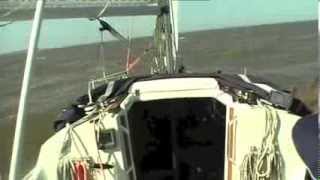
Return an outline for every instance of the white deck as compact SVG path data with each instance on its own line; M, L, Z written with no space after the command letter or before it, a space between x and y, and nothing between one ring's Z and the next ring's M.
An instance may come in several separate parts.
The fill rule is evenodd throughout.
M180 78L178 79L167 79L147 81L134 83L130 89L129 94L121 104L121 110L118 114L102 113L105 115L101 122L106 129L113 128L118 131L129 133L128 129L120 125L119 120L119 116L127 117L126 113L134 102L141 101L148 101L160 99L189 98L187 97L210 97L223 103L227 109L225 150L225 180L240 180L240 166L243 160L245 154L249 152L251 146L260 146L265 129L265 108L261 105L252 106L247 104L241 104L232 101L232 97L220 90L217 81L211 78ZM82 158L88 156L93 157L94 161L99 162L99 155L103 162L108 162L116 166L111 170L105 170L106 179L115 180L129 180L127 172L134 171L134 167L126 168L124 164L125 158L120 150L124 150L122 137L118 134L116 139L120 142L118 145L118 149L111 152L103 151L99 151L100 156L95 143L94 128L95 124L84 119L84 123L77 125L74 124L74 132L80 137L72 142L71 152L67 156L71 158ZM276 110L280 116L281 122L281 126L278 138L280 146L281 153L285 162L285 180L303 180L305 173L305 166L295 150L291 136L291 131L293 126L299 117L282 110ZM55 174L62 143L66 133L66 127L49 139L42 147L38 162L35 168L35 174L37 177L37 172L43 171L47 178L53 180L58 179ZM96 173L96 179L103 179L102 173ZM84 151L79 140L81 140L87 150L88 154ZM232 142L230 140L231 130L234 134ZM230 112L232 108L234 110L232 117ZM235 153L228 154L229 149Z

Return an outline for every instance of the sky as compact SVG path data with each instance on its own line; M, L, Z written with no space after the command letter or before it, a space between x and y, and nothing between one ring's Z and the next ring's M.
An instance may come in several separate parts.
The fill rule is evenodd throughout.
M179 14L178 19L180 32L186 32L202 30L226 28L231 27L247 26L265 24L270 24L286 22L303 21L317 19L318 15L317 5L317 1L313 0L197 0L181 0L179 3ZM39 48L53 48L98 42L101 37L98 30L99 24L85 19L67 19L63 20L44 20L41 32ZM0 54L23 50L27 48L31 29L31 21L19 21L0 29ZM127 37L131 24L133 37L150 36L153 32L155 17L109 17L107 21ZM106 40L113 40L111 36L106 35Z

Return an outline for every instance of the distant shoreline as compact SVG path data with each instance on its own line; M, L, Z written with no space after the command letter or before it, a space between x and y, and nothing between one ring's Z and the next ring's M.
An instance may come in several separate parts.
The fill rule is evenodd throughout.
M317 19L313 19L311 20L291 21L287 22L283 22L267 24L263 24L244 26L232 26L220 28L208 29L199 30L182 32L181 31L180 36L191 33L200 32L216 31L227 30L234 30L246 28L262 28L266 26L285 25L305 23L312 23L317 22ZM95 45L100 42L96 41L98 42L87 43L74 45L66 46L51 48L40 48L41 51L51 50L58 49L70 48L82 46L86 46ZM4 53L0 53L0 59L1 57L2 56L7 56L26 53L27 51L27 49L23 49L25 50L11 51L13 52ZM150 36L145 36L143 37L138 37L133 39L143 39L152 37ZM109 40L104 42L108 43L107 42L111 43L118 42L117 40Z

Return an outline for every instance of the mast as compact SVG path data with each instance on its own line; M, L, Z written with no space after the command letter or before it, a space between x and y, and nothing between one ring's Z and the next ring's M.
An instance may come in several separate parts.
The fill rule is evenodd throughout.
M177 19L176 21L177 15L177 8L178 4L171 1L173 0L158 0L158 5L160 8L160 14L157 16L155 34L155 45L157 50L157 54L155 57L152 69L154 72L152 73L166 73L170 74L178 72L177 62L178 40L178 34Z
M11 158L9 176L9 180L16 180L17 178L17 171L19 156L19 152L21 141L23 126L25 118L25 111L26 103L31 75L32 68L32 64L35 57L38 43L41 26L42 20L42 13L45 2L45 0L37 0L33 23L32 25L32 29L30 38L28 51L26 61L24 73L22 85L19 106L17 116L15 132L13 146L12 154Z

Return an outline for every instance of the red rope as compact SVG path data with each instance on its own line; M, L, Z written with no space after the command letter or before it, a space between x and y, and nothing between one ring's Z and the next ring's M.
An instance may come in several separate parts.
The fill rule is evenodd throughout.
M143 54L140 56L136 58L131 57L130 54L131 48L128 49L127 58L126 67L126 71L129 72L141 61L141 57L142 57L152 48L152 44L151 42L148 46L148 47L145 48Z
M130 59L127 64L126 71L129 72L131 71L133 67L134 67L140 62L141 58L139 57L137 58L130 58ZM134 62L131 62L132 61Z
M85 163L83 162L76 162L75 165L75 180L89 180L89 175L87 167Z

